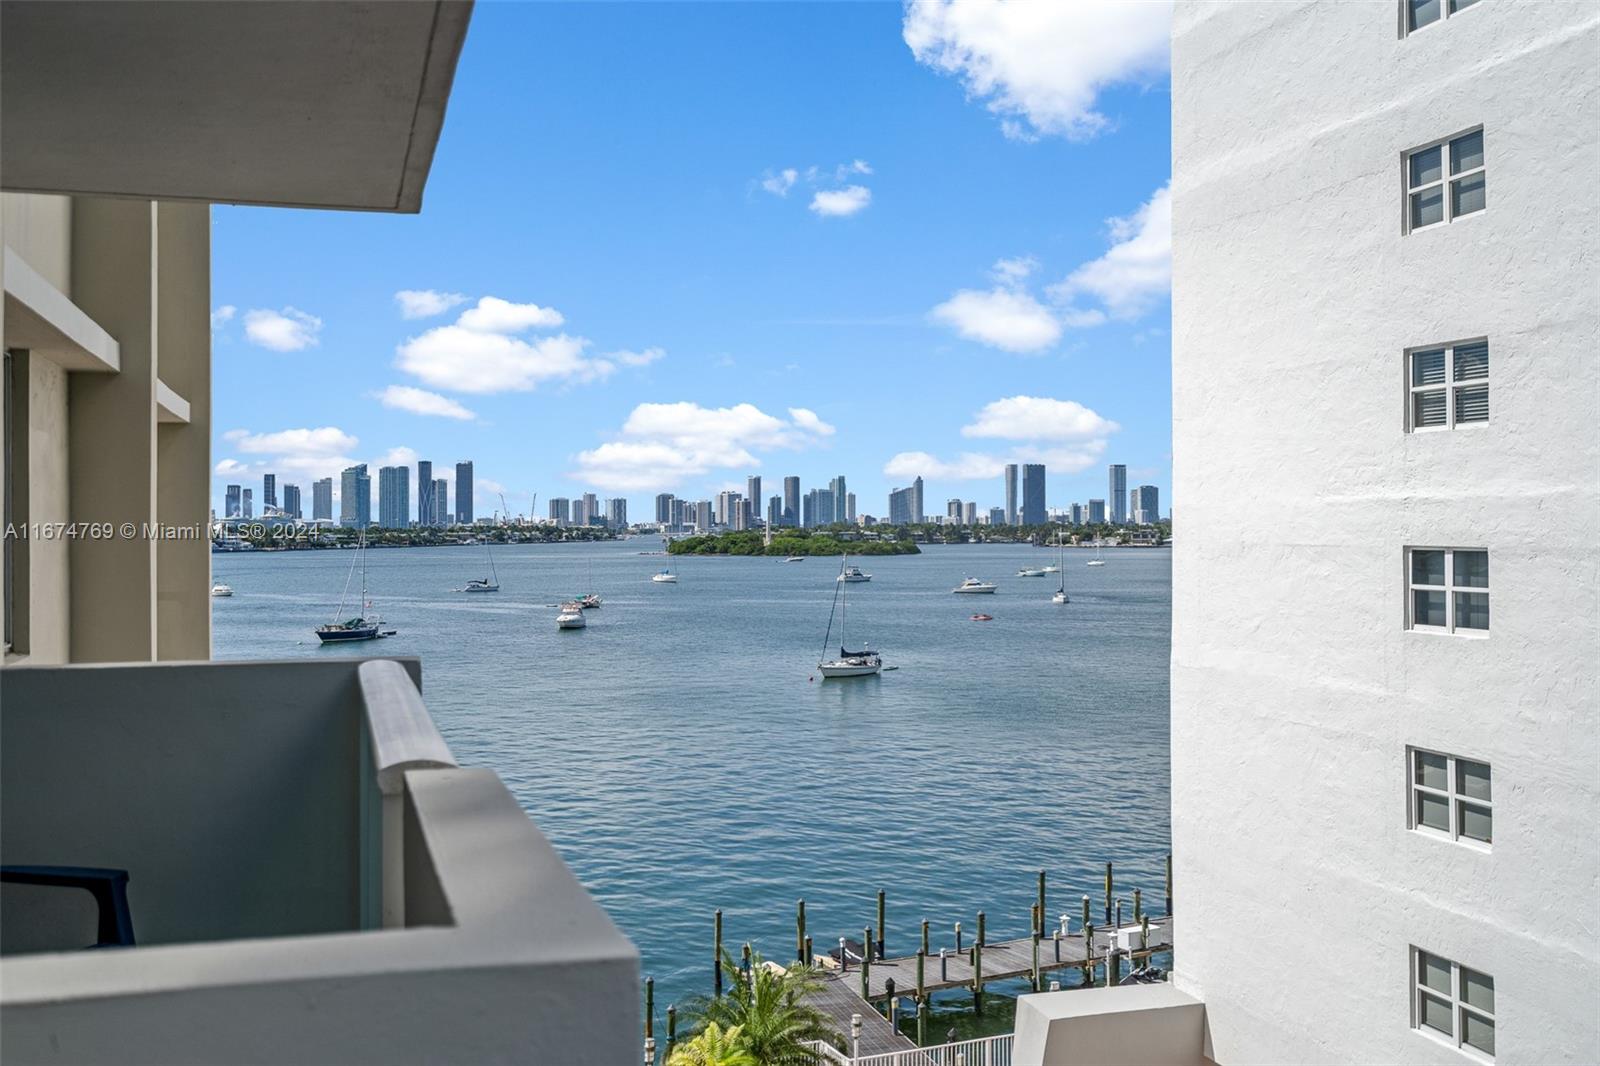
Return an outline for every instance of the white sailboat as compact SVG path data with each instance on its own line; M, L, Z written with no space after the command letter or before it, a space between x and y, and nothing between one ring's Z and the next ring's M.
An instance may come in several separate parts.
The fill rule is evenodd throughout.
M824 678L840 678L878 675L882 669L882 657L864 644L860 651L850 651L846 640L845 627L849 581L844 580L843 576L847 569L848 555L843 555L841 563L841 577L836 581L835 602L836 612L839 618L841 633L838 658L832 659L827 658L831 643L831 629L835 611L831 611L818 669Z
M372 604L367 595L365 552L365 530L359 533L355 556L333 622L317 627L313 630L323 644L370 640L394 635L396 631L383 629L384 622L375 613L369 617L365 614L342 621L337 620L343 613L349 586L358 562L361 570L360 604L363 612L371 611Z
M489 540L485 539L483 543L491 568L491 579L479 578L468 581L466 585L457 591L472 593L479 593L498 592L500 589Z
M677 575L671 572L670 568L665 568L651 576L651 581L655 583L677 583L678 579Z
M1064 545L1060 531L1058 531L1058 553L1061 563L1054 568L1058 575L1058 589L1052 596L1052 602L1056 604L1066 604L1070 602L1065 588Z
M1085 564L1090 567L1095 567L1104 566L1105 562L1101 557L1101 543L1097 538L1096 545L1096 557L1092 560L1090 560Z

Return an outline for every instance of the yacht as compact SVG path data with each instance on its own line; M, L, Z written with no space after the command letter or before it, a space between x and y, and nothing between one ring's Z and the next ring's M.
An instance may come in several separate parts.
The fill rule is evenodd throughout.
M991 594L995 593L997 586L993 583L982 581L978 579L969 577L951 591L957 594Z
M867 582L872 579L872 575L864 572L857 566L846 566L836 580L842 583L860 583Z
M232 587L223 583L218 583L213 585L211 592L212 597L232 597L234 593Z
M590 593L582 596L576 601L582 609L596 609L602 606L602 599L596 594Z
M651 581L657 583L677 583L678 579L676 575L671 572L670 569L665 568L651 576Z
M1061 564L1051 567L1058 575L1058 589L1052 596L1052 602L1059 605L1069 603L1069 598L1065 588L1064 551L1064 545L1058 531L1058 553L1061 558Z
M377 616L358 616L342 621L337 620L344 612L345 600L356 566L360 564L361 575L360 598L358 602L364 611L370 611L373 605L367 596L365 553L365 536L364 531L359 537L350 572L333 622L316 627L314 632L323 644L370 640L394 635L396 630L383 630L383 621Z
M791 563L804 562L806 557L802 556L790 556L785 559L785 562Z
M1050 571L1044 568L1031 568L1025 567L1018 570L1016 576L1023 577L1033 577L1044 576Z
M489 540L485 538L483 542L491 569L492 578L481 578L469 580L459 591L469 593L483 593L498 592L500 588Z
M833 659L826 658L831 645L831 628L835 612L831 612L823 646L823 658L818 664L818 669L824 678L846 678L878 675L883 667L881 656L863 643L861 651L849 651L845 634L845 625L847 602L847 585L854 582L845 575L857 568L846 566L847 554L841 560L841 572L836 582L835 605L840 624L841 632L838 657Z
M581 603L577 601L569 601L560 604L560 612L556 619L557 629L581 629L586 627L586 620Z

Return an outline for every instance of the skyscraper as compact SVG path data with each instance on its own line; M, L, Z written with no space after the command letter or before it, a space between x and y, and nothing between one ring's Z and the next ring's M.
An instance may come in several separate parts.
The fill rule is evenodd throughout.
M1071 524L1075 526L1081 526L1084 522L1084 508L1083 504L1075 502L1069 505L1068 512L1068 519Z
M330 476L313 482L313 513L312 517L314 521L331 521L333 517L333 480Z
M698 530L707 531L711 529L713 524L713 505L711 500L701 500L694 505L695 519L695 524Z
M433 495L432 514L435 527L445 526L451 512L448 504L449 488L448 480L443 478L436 478L433 482Z
M470 525L474 522L473 505L474 496L473 477L473 461L463 461L456 464L455 482L456 508L455 516L457 524Z
M816 490L811 490L803 499L800 525L804 528L810 528L817 524L815 511L817 502L817 495Z
M224 514L224 518L237 518L242 516L241 495L241 486L237 484L226 485Z
M559 497L553 497L548 500L548 518L559 526L567 526L571 520L571 502L569 498Z
M832 495L833 505L833 513L829 521L837 523L846 522L847 496L846 480L844 475L838 475L829 482L829 490Z
M782 522L782 496L771 496L768 502L766 520L768 527L779 527Z
M655 520L658 525L669 527L673 525L673 514L675 498L672 493L660 493L655 498Z
M947 500L946 518L956 524L961 524L963 517L963 502L958 497Z
M1127 520L1127 502L1128 498L1127 481L1127 467L1122 464L1110 464L1109 469L1109 481L1108 498L1111 509L1111 523L1116 524L1125 524Z
M1004 465L1005 520L1006 524L1014 525L1018 523L1019 516L1018 509L1018 465L1013 463Z
M1106 505L1103 499L1089 499L1087 509L1087 522L1091 525L1101 525L1106 523Z
M263 489L262 500L263 514L269 508L278 508L278 501L276 475L269 473L263 475Z
M964 504L963 511L963 521L965 525L972 526L977 524L977 503L974 501L968 501Z
M432 527L437 520L434 510L434 501L432 463L426 460L418 460L417 465L418 502L417 511L418 524L422 527Z
M347 528L365 529L371 522L371 484L366 464L358 464L341 471L340 525Z
M924 504L924 486L923 479L919 476L914 479L910 488L911 496L912 520L917 523L922 523L926 521L926 512Z
M597 520L603 517L599 500L594 493L584 493L581 497L581 502L583 513L581 524L586 525L595 524Z
M1022 464L1022 501L1020 519L1022 525L1040 525L1046 522L1046 472L1044 464Z
M745 495L745 499L749 501L754 515L758 517L762 498L762 479L760 475L747 476L747 485Z
M790 526L795 526L799 524L801 519L801 492L800 479L795 476L786 476L783 481L783 524Z
M386 466L379 469L379 524L381 528L394 529L403 529L409 526L409 468L402 466Z
M284 484L283 491L282 513L297 520L302 519L301 492L299 486L292 484Z
M627 506L626 498L619 497L608 499L605 504L605 515L607 525L614 530L624 530L628 527Z
M1132 521L1142 525L1153 524L1159 520L1159 496L1157 487L1150 485L1142 485L1132 490L1131 512Z
M725 490L718 493L716 497L716 519L717 523L728 528L734 528L736 523L739 501L743 498L741 492L730 490Z
M242 507L241 516L246 519L253 518L252 489L245 488L242 494Z
M845 513L844 520L848 523L854 524L857 519L856 496L852 491L846 495Z
M1004 507L994 507L989 509L988 518L988 524L992 526L1002 525L1006 523L1006 513Z

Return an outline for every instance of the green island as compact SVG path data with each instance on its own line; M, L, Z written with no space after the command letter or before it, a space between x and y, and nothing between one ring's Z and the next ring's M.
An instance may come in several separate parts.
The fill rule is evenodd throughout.
M668 550L672 555L793 556L838 556L845 553L862 556L905 555L921 553L917 544L908 539L842 539L827 532L813 532L801 529L786 529L774 534L771 545L765 544L763 531L725 532L720 534L692 536L672 541Z

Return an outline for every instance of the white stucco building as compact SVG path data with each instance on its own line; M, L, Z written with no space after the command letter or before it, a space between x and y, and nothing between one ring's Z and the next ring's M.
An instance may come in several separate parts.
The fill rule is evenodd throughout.
M1600 672L1596 529L1600 527L1600 200L1600 8L1588 3L1389 3L1178 4L1173 35L1174 493L1185 509L1174 558L1173 827L1177 893L1176 986L1205 1002L1209 1056L1217 1062L1593 1063L1600 1060L1596 903L1597 678ZM1265 497L1281 517L1265 537L1254 520Z

